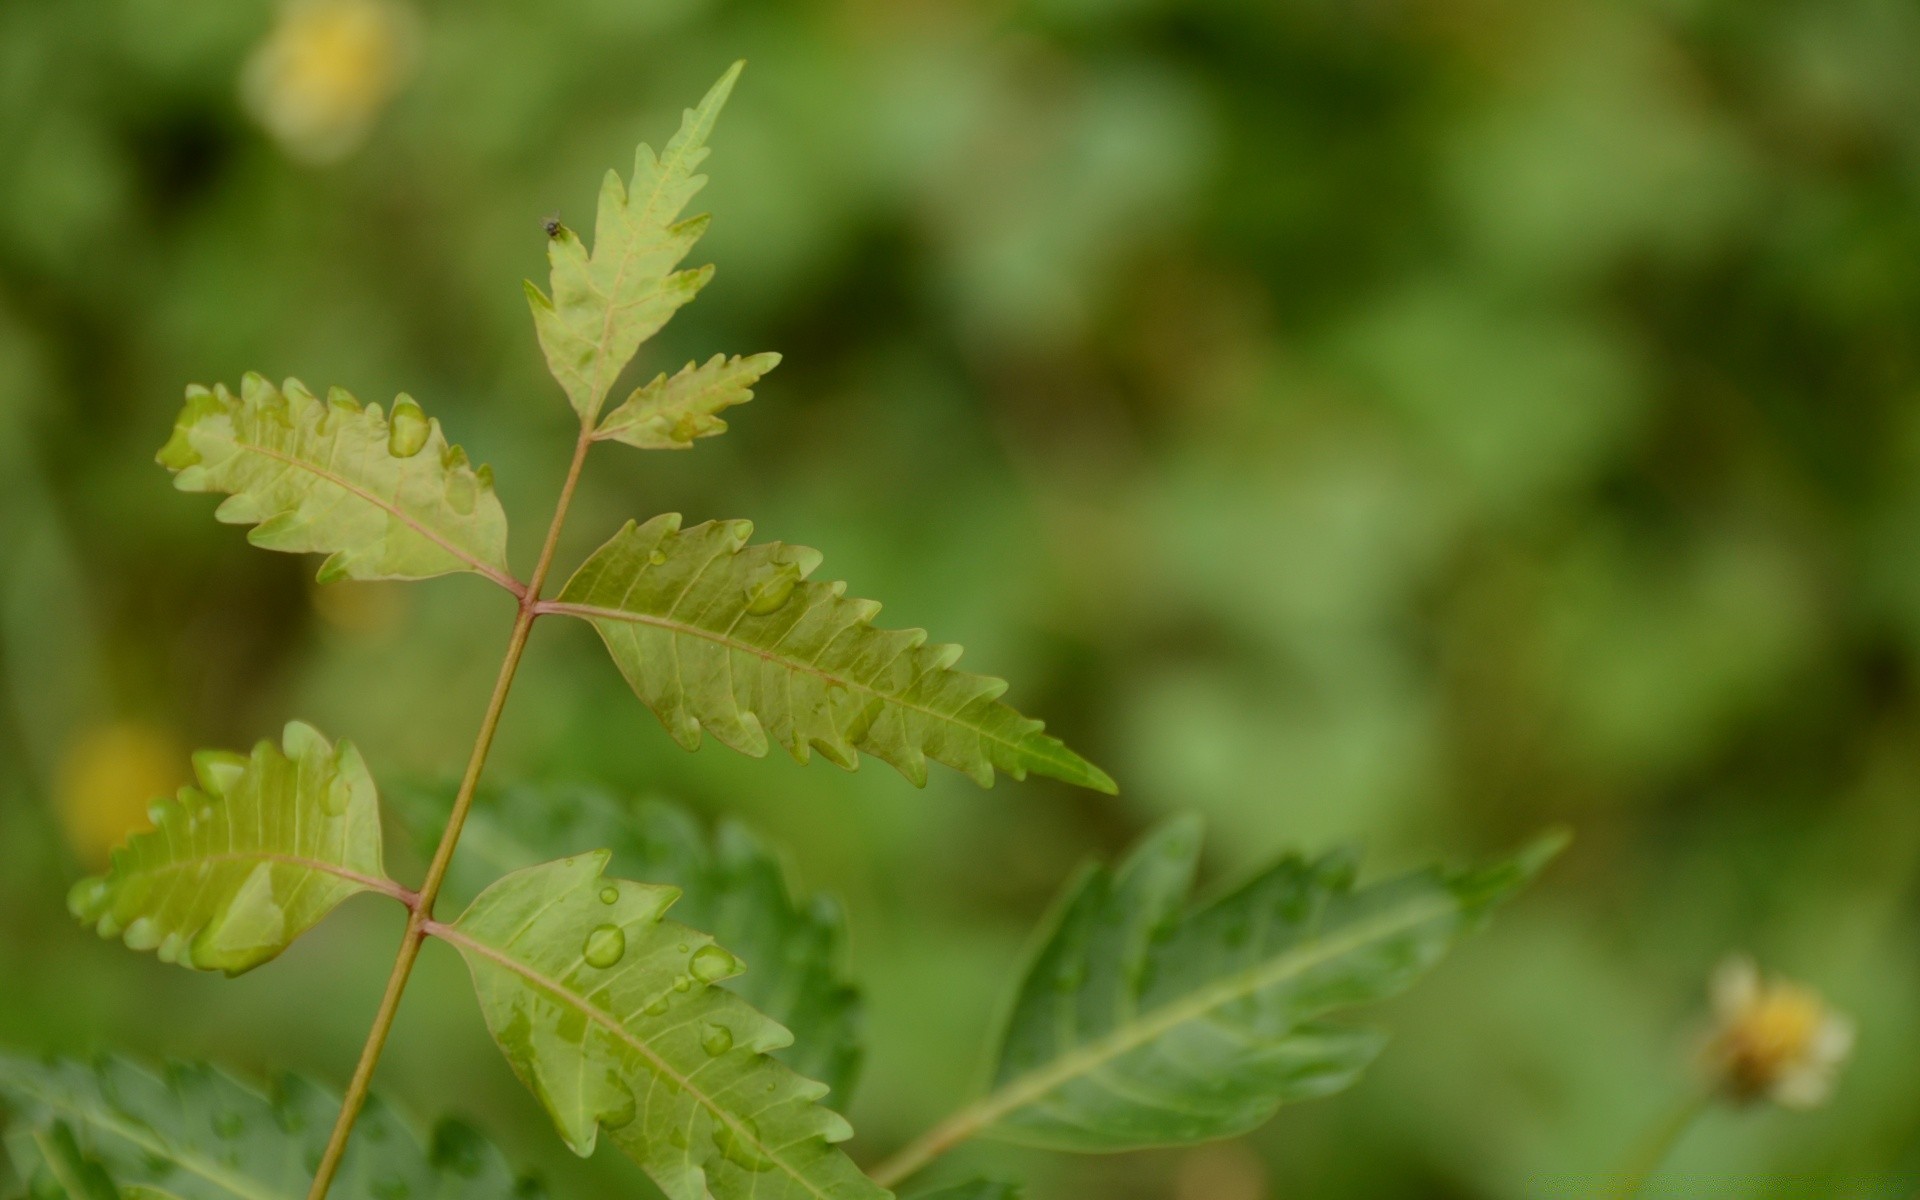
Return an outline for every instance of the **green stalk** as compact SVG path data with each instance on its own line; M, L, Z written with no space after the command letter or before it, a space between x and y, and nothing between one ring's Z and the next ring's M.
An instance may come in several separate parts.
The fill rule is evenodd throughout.
M1612 1194L1619 1200L1631 1200L1639 1194L1702 1114L1709 1108L1714 1097L1711 1092L1703 1089L1689 1096L1660 1123L1651 1130L1622 1173L1620 1186Z
M371 1081L393 1024L471 806L534 620L542 615L538 604L592 439L590 426L583 424L536 566L525 588L519 591L519 608L509 641L449 818L416 900L411 904L408 922L382 999L308 1195L308 1200L324 1200L340 1167L354 1125L365 1104Z

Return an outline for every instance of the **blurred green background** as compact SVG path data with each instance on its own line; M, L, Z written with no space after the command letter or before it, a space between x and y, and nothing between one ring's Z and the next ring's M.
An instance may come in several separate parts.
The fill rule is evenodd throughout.
M64 916L62 894L204 745L243 747L296 716L360 743L381 779L440 779L463 761L510 620L507 600L473 579L316 589L313 561L257 552L151 463L187 383L291 375L381 401L407 389L497 475L525 559L562 473L573 420L536 349L519 279L544 277L542 215L588 227L600 172L656 142L734 57L750 60L708 160L715 283L641 355L646 374L719 351L787 356L728 435L680 456L608 451L591 466L564 554L575 558L628 516L753 517L762 535L811 544L894 624L929 627L1122 782L1113 800L1037 782L979 791L949 771L917 793L877 762L858 774L676 748L628 692L587 629L542 626L509 707L494 777L594 781L740 816L791 852L797 881L844 897L869 1008L870 1063L849 1111L869 1162L967 1096L1027 933L1074 864L1185 808L1208 815L1216 881L1290 846L1365 840L1379 869L1497 851L1556 821L1579 839L1540 885L1384 1018L1398 1038L1357 1090L1283 1114L1243 1144L1078 1161L981 1146L957 1157L1030 1177L1036 1200L1587 1196L1684 1089L1710 967L1734 948L1817 985L1859 1023L1861 1051L1826 1110L1711 1114L1654 1195L1910 1197L1920 1188L1920 555L1920 10L1906 0L813 0L438 0L359 10L125 0L7 0L0 21L0 1043L76 1053L104 1046L345 1081L398 938L398 914L356 903L270 966L230 984L101 943ZM474 1116L564 1197L655 1194L613 1151L573 1161L488 1042L454 955L425 956L378 1084L403 1109Z

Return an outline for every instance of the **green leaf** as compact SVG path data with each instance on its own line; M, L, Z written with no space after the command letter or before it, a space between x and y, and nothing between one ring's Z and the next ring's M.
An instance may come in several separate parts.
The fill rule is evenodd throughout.
M927 1190L915 1191L904 1195L902 1200L1022 1200L1026 1190L1018 1185L997 1181L973 1180L966 1182L940 1186Z
M827 1088L796 1075L767 1054L790 1043L789 1032L717 984L740 973L742 962L704 934L662 918L679 889L610 879L602 874L609 855L602 851L514 872L486 890L453 926L429 925L429 931L453 943L467 960L487 1023L516 1073L545 1105L569 1146L582 1155L592 1153L600 1127L674 1200L737 1197L820 1200L886 1196L834 1145L852 1134L845 1120L816 1103Z
M1339 853L1310 861L1290 856L1213 903L1191 909L1186 904L1201 840L1197 820L1174 820L1150 836L1117 870L1092 869L1072 888L1020 988L1004 1035L993 1093L974 1112L982 1130L1004 1138L1061 1150L1103 1152L1234 1136L1264 1123L1282 1102L1322 1096L1348 1086L1382 1047L1382 1035L1329 1022L1329 1015L1403 991L1559 850L1564 838L1546 838L1504 863L1465 872L1426 871L1356 888L1352 859Z
M264 548L295 553L325 553L319 579L419 579L469 570L511 587L506 557L507 519L494 491L490 467L469 467L464 451L448 444L438 424L402 393L389 416L335 388L324 403L293 378L279 388L257 374L248 374L237 397L224 388L191 387L170 439L157 455L181 491L229 493L214 515L223 523L255 525L248 540Z
M687 811L658 801L628 806L595 789L529 786L479 794L471 810L452 867L452 884L472 894L507 872L597 848L610 849L609 872L620 877L678 886L684 894L673 910L679 922L707 932L749 964L751 969L721 985L793 1032L794 1044L775 1051L774 1056L801 1075L827 1083L838 1107L846 1107L861 1057L860 995L847 979L844 920L838 903L823 893L804 900L795 896L781 862L744 825L723 820L710 839ZM424 856L438 844L451 804L450 790L403 789L388 799L388 809L407 825Z
M376 788L356 748L344 740L336 748L311 726L296 721L284 727L283 751L262 740L249 756L204 750L193 757L199 787L188 786L149 807L153 830L135 835L114 851L108 872L76 883L68 898L71 911L105 937L119 936L133 950L156 950L164 961L236 975L273 958L345 899L365 891L404 895L384 871Z
M117 1056L91 1062L40 1060L0 1052L0 1095L13 1115L9 1147L26 1172L40 1167L37 1135L63 1124L70 1129L78 1150L105 1170L130 1199L147 1192L187 1200L303 1200L339 1109L340 1096L297 1077L282 1077L269 1095L204 1064L173 1064L158 1072ZM493 1146L460 1122L442 1122L427 1150L416 1131L375 1096L362 1113L332 1194L345 1198L409 1197L413 1200L503 1200L530 1195Z
M864 750L890 763L917 785L925 784L928 757L960 770L989 787L996 769L1022 779L1030 771L1112 793L1111 778L1041 730L1044 726L998 701L1006 682L951 669L961 653L958 646L927 643L924 630L889 631L871 627L878 603L844 598L844 584L806 581L821 560L817 550L775 542L749 546L750 521L709 522L681 532L679 514L667 514L638 526L630 522L582 566L550 608L593 623L631 686L684 748L697 749L703 728L734 749L759 757L778 743L804 764L813 750L851 770Z
M638 349L710 280L712 267L675 271L708 224L706 215L680 220L679 214L705 184L707 177L694 173L708 153L705 143L744 63L735 63L695 108L686 110L680 128L658 158L646 143L638 147L631 182L624 186L616 172L608 171L601 189L591 255L574 232L561 225L550 239L551 299L530 281L525 283L539 339L551 370L585 424L594 422L614 382Z
M70 1127L64 1122L55 1122L48 1126L9 1136L12 1156L28 1175L28 1189L25 1200L122 1200L121 1191L99 1163L86 1156L79 1146Z
M594 437L615 440L643 449L690 449L694 440L723 433L729 426L717 414L727 408L748 402L753 396L752 386L780 362L779 354L763 353L745 357L716 355L703 365L689 364L671 378L662 372L605 417Z

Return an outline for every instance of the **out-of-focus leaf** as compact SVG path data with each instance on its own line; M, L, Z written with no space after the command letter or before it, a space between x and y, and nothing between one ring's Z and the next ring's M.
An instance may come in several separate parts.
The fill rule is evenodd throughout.
M269 1095L204 1064L173 1064L158 1072L116 1056L92 1062L41 1060L0 1052L0 1095L13 1115L9 1151L28 1172L39 1167L38 1134L62 1126L70 1130L75 1150L102 1168L129 1198L167 1196L185 1200L303 1200L339 1108L340 1096L298 1077L282 1077ZM495 1200L532 1195L489 1141L461 1122L444 1122L435 1130L429 1151L413 1128L374 1096L362 1112L332 1193L342 1197L411 1197L420 1200Z
M659 374L606 416L595 433L596 438L617 440L642 449L690 449L695 439L718 435L727 429L727 422L716 415L724 409L751 401L753 385L780 362L779 354L763 353L745 357L716 355L700 366L691 362L674 376Z
M505 584L511 580L506 560L507 523L488 466L471 467L463 450L447 443L437 420L428 418L411 398L401 394L389 415L336 387L323 402L292 378L279 389L258 374L247 374L237 397L225 388L191 387L171 438L157 455L182 491L230 493L215 514L224 523L256 525L247 538L259 547L295 553L326 553L319 575L321 579L421 579L457 571L473 571Z
M685 111L681 127L658 158L644 142L638 147L631 181L624 186L616 172L608 171L600 195L591 254L573 231L559 225L550 239L551 299L530 281L525 284L538 335L551 370L584 423L593 423L616 379L638 349L707 284L713 268L675 269L709 224L706 215L680 220L679 214L705 184L707 178L694 172L708 153L705 143L743 65L736 62L696 107Z
M707 935L662 918L679 889L607 878L602 871L610 855L602 851L514 872L481 894L455 924L428 927L459 949L468 962L487 1023L515 1071L548 1109L568 1145L583 1156L592 1152L601 1128L674 1200L745 1197L767 1200L834 1200L886 1196L835 1146L852 1134L844 1119L816 1103L828 1089L791 1072L767 1053L790 1043L789 1032L717 984L740 973L742 962Z
M631 522L593 555L570 580L553 609L592 621L633 689L683 747L696 750L704 727L730 747L757 757L778 743L804 764L814 750L846 769L855 768L863 750L891 764L916 785L924 785L928 757L960 770L987 787L998 769L1020 779L1033 772L1103 791L1116 790L1110 777L1043 731L1043 724L998 701L1006 682L952 669L962 650L951 644L927 644L925 630L888 631L872 627L878 603L845 598L845 584L806 581L821 560L817 550L777 542L749 546L750 521L709 522L681 532L679 514L667 514L637 526Z
M27 1174L28 1189L24 1200L122 1200L122 1193L99 1163L86 1156L76 1142L72 1129L63 1121L56 1121L46 1126L9 1136L10 1154Z
M1260 1125L1284 1102L1325 1095L1349 1085L1383 1046L1383 1035L1328 1022L1329 1015L1401 992L1557 852L1564 839L1547 837L1508 860L1469 872L1420 872L1357 889L1350 857L1286 858L1218 901L1193 910L1186 907L1201 838L1198 821L1181 818L1154 832L1117 870L1091 869L1072 887L1022 985L1004 1032L994 1090L976 1111L986 1132L1003 1138L1070 1151L1103 1152L1232 1136Z
M686 810L658 801L631 807L593 789L525 786L479 795L470 811L452 869L456 883L478 890L505 873L600 847L612 852L607 871L617 876L679 887L683 894L672 910L681 923L707 932L745 961L745 972L720 984L793 1032L795 1042L772 1053L795 1072L830 1085L835 1106L846 1107L861 1058L861 997L846 975L844 919L838 902L823 893L805 899L795 896L779 858L742 824L724 820L710 838ZM387 808L407 825L422 853L431 853L443 832L451 800L449 793L406 788L387 798Z
M175 798L157 799L148 811L155 829L136 835L114 853L109 871L76 883L68 899L73 914L105 937L118 935L134 950L156 950L163 960L236 975L273 958L345 899L368 890L399 896L400 888L385 875L376 789L359 752L346 740L335 747L311 726L294 721L285 727L282 750L262 740L249 756L205 750L193 756L199 787L184 786Z

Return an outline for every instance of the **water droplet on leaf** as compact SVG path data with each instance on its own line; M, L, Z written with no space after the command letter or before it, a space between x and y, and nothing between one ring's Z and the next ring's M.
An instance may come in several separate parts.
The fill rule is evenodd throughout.
M583 957L590 966L602 969L610 968L619 962L625 953L626 938L623 930L617 926L605 923L589 933L583 948Z
M740 1118L735 1121L721 1120L713 1128L713 1140L728 1160L751 1171L762 1171L771 1167L774 1162L761 1146L758 1127L749 1119Z
M705 1027L701 1036L701 1046L710 1057L720 1057L733 1047L734 1039L732 1032L726 1025L710 1024Z
M397 458L409 458L419 453L429 439L430 425L423 411L410 397L403 394L395 401L390 418L389 429L389 452Z
M745 584L746 612L752 615L766 615L775 612L788 601L801 577L800 569L795 563L768 563L755 570Z
M689 963L689 968L693 975L703 983L710 984L733 975L738 969L738 960L728 951L716 945L708 944L694 953Z
M599 894L600 901L604 904L611 905L616 903L619 898L619 889L613 886L609 886L602 889Z

